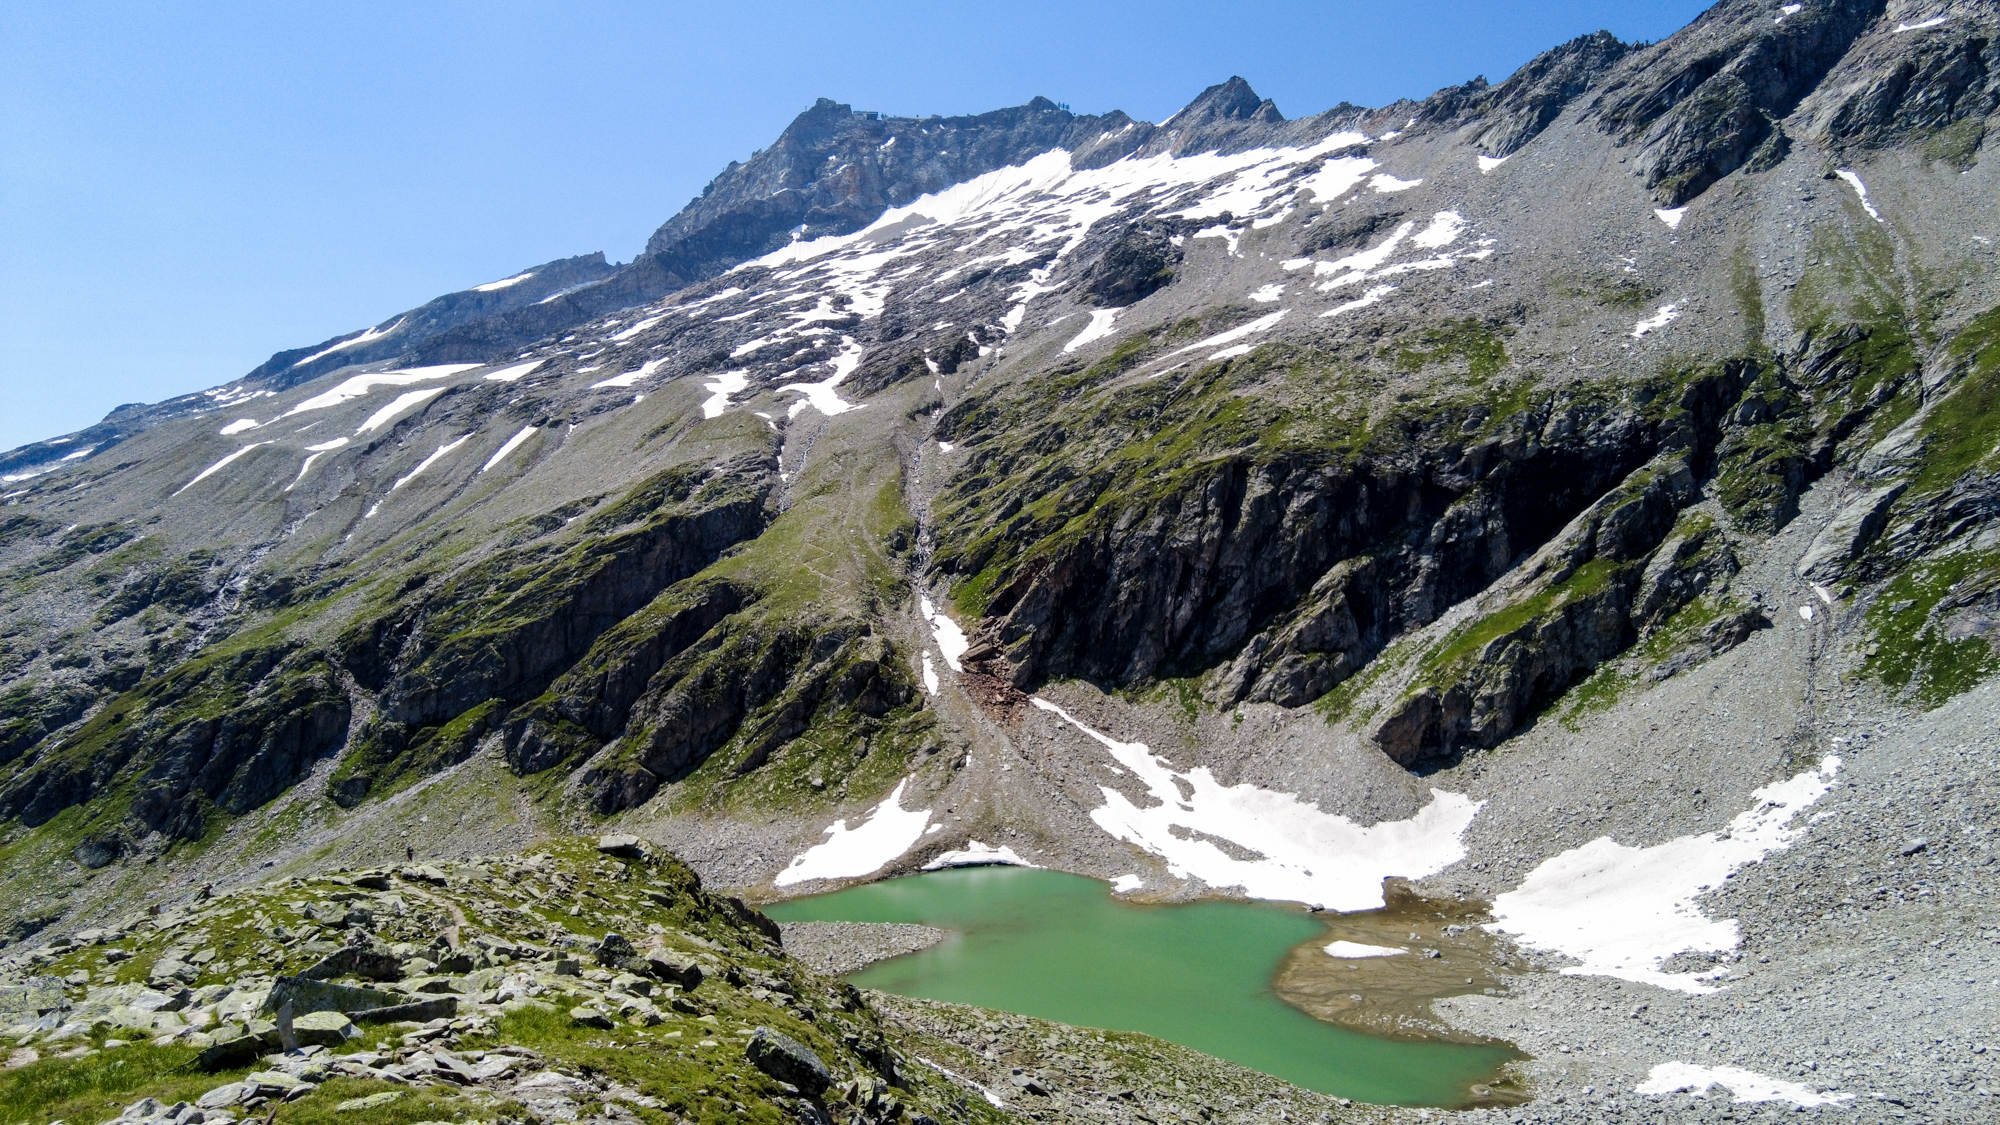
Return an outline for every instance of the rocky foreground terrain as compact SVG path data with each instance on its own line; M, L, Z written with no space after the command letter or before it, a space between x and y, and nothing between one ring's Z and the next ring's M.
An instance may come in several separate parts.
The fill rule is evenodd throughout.
M889 118L823 100L666 223L631 264L585 255L529 269L272 359L243 377L0 458L0 914L20 1030L7 1102L89 1121L216 1093L217 1115L312 1115L367 1096L380 1120L576 1115L1027 1115L1099 1120L1437 1117L1444 1112L1345 1105L1152 1041L843 990L687 873L753 903L962 862L1027 862L1097 877L1140 904L1232 895L1312 905L1356 955L1290 964L1277 987L1331 1018L1520 1047L1503 1091L1454 1111L1493 1121L1701 1120L1801 1114L1862 1121L1984 1121L2000 1115L1992 842L2000 721L2000 175L1983 154L2000 97L2000 8L1987 0L1726 0L1659 44L1592 34L1548 51L1505 80L1294 119L1232 78L1160 124L1073 113L1044 99L974 117ZM281 979L327 961L329 981L394 961L348 1025L294 997L295 1054L267 1038ZM830 973L915 945L919 932L798 930L793 952ZM607 833L684 864L574 850ZM653 950L702 965L698 987L650 967ZM225 1030L250 1054L195 1075ZM829 1071L801 1085L793 1042Z

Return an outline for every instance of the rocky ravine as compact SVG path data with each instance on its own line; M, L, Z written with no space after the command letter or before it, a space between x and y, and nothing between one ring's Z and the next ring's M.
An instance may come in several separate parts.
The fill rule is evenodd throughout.
M1437 1017L1523 1043L1540 1116L1698 1115L1727 1102L1635 1094L1724 1063L1765 1076L1826 1113L1978 1120L1992 1007L1985 949L1993 675L2000 670L2000 211L1985 138L2000 95L2000 11L1986 1L1724 2L1658 45L1584 36L1495 85L1479 80L1417 101L1289 119L1238 78L1212 87L1164 125L1072 115L1045 101L968 119L884 119L825 102L665 225L636 263L569 258L278 358L244 379L10 455L0 517L0 907L11 942L103 929L142 901L324 872L533 851L539 840L611 830L641 835L753 900L1001 853L1103 878L1152 901L1230 892L1367 912L1389 877L1480 903L1542 973L1439 1005Z

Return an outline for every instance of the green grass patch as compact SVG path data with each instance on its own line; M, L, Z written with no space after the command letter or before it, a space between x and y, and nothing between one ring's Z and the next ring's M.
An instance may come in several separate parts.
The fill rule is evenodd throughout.
M1913 565L1890 581L1867 611L1865 621L1872 642L1863 669L1891 689L1905 694L1924 707L1935 707L2000 670L2000 655L1989 641L1977 635L1952 639L1947 619L1951 607L2000 591L2000 551L1967 552Z

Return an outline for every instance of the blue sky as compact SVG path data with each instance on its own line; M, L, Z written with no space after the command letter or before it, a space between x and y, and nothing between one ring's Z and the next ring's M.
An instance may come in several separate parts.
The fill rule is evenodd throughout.
M85 426L121 402L153 401L237 378L272 353L352 330L429 299L557 257L597 250L623 261L727 163L763 146L818 95L897 114L974 113L1045 95L1083 112L1123 111L1157 122L1210 84L1240 73L1291 117L1346 101L1373 106L1484 75L1496 82L1544 48L1603 27L1628 40L1664 38L1706 7L1690 0L1419 2L877 3L558 3L122 4L12 0L0 8L0 450Z

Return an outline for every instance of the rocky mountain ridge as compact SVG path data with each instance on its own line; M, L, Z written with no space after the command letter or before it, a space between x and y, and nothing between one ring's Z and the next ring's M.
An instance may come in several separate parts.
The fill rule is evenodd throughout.
M1985 143L2000 11L1987 3L1722 3L1658 44L1579 38L1500 82L1289 121L1239 78L1156 126L1042 102L973 118L881 118L822 101L658 232L639 262L595 259L282 356L249 380L11 487L0 510L0 899L15 935L75 930L173 878L523 849L580 829L631 831L724 885L770 895L998 852L1173 899L1221 891L1362 910L1380 877L1444 884L1491 902L1549 880L1589 846L1562 834L1574 803L1620 848L1694 847L1763 793L1815 778L1837 811L1897 731L1978 731L2000 666L2000 229ZM1631 987L1663 988L1738 942L1647 953ZM1911 831L1975 865L1986 850L1975 821ZM1748 872L1817 823L1801 804ZM1873 861L1843 855L1823 875L1859 879Z

